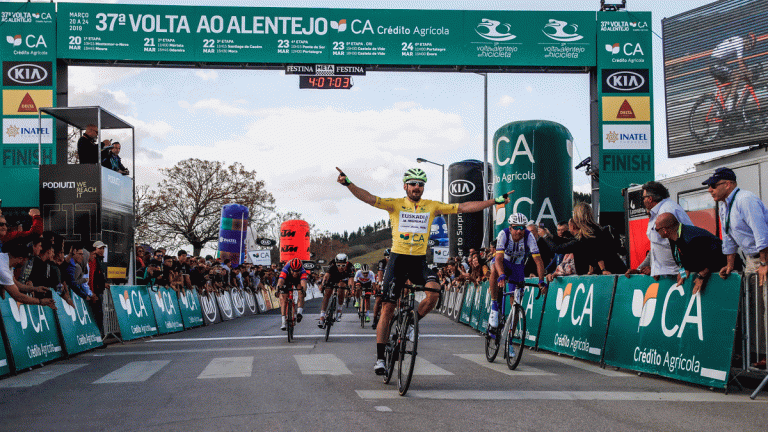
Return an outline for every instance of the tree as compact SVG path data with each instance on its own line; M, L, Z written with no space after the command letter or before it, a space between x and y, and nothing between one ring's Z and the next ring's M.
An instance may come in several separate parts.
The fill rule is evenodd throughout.
M272 220L274 198L265 189L264 181L258 179L255 171L247 171L242 164L237 163L227 166L218 161L207 161L191 158L179 162L171 168L160 170L165 177L158 186L158 190L146 194L145 200L147 208L143 213L144 233L152 232L158 240L186 242L192 246L194 255L198 255L203 247L208 243L218 239L221 210L225 204L236 203L246 206L249 210L249 222L256 232L263 232ZM147 211L153 217L146 218Z
M590 194L582 193L574 191L573 194L573 198L574 204L581 202L588 203L586 204L591 204L591 196Z

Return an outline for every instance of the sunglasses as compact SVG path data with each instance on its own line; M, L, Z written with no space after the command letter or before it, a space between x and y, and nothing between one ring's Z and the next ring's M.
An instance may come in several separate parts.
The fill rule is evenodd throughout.
M0 222L0 226L8 226L6 222Z
M670 229L673 227L671 226L665 226L663 227L654 227L654 229L656 232L660 232L664 230Z
M409 181L405 183L410 186L424 187L425 183L426 182L418 181Z
M520 231L525 229L525 226L517 225L515 226L513 226L509 227L513 230L517 230Z

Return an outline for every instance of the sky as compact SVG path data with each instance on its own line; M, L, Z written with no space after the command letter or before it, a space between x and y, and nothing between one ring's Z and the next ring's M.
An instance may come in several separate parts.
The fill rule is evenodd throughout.
M299 90L297 77L280 71L69 67L69 106L102 106L135 126L137 146L135 172L138 185L156 186L161 179L159 170L191 157L241 163L265 181L267 190L275 197L278 212L297 211L320 231L351 231L387 217L386 213L361 203L335 182L338 165L357 185L380 197L403 197L401 175L407 168L419 166L430 176L424 198L440 199L441 167L415 163L418 157L446 165L466 159L483 159L484 76L471 73L371 72L355 78L352 90ZM512 121L544 119L564 124L574 136L573 166L589 155L589 95L587 74L488 74L488 143L497 129ZM171 2L120 1L126 3L235 6L487 10L599 10L600 0L547 2L525 1L227 1L208 0L200 2L178 0ZM654 131L656 178L663 178L691 171L695 161L710 159L725 152L671 159L667 158L662 57L661 20L707 3L703 1L653 1L627 0L628 11L652 11L654 70ZM589 193L589 179L582 169L573 173L574 190ZM102 138L116 138L125 144L127 136L108 130ZM123 158L130 159L129 147L123 146Z

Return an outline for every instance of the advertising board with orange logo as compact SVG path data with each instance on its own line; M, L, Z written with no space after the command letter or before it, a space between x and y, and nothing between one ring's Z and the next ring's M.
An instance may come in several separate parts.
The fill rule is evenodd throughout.
M53 106L53 90L3 90L3 115L32 115L37 116L39 108L47 108Z
M651 121L650 101L650 97L646 96L634 96L636 97L622 96L617 97L611 96L604 96L602 99L602 120L611 122L618 121Z

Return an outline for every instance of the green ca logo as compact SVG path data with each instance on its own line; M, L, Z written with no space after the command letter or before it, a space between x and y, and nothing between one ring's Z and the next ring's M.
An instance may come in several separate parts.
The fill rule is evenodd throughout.
M31 309L30 306L18 304L13 298L9 298L9 305L13 318L20 326L23 332L31 325L34 332L39 333L43 331L43 323L45 326L45 330L50 330L50 327L41 305ZM32 318L36 315L37 317L37 322ZM33 312L34 309L37 312Z
M126 313L126 314L131 315L133 312L138 317L148 316L148 312L143 301L142 296L138 292L134 291L124 291L123 294L118 296L120 301L121 306Z
M679 285L675 284L669 288L664 298L661 314L661 329L663 334L667 337L675 337L682 338L685 329L688 324L692 324L696 326L699 340L704 341L703 330L703 318L701 300L700 294L693 295L688 302L685 313L683 314L682 322L671 327L668 326L668 307L670 302L674 302L685 296L683 288ZM647 327L652 323L655 316L659 287L659 283L651 283L645 291L638 289L633 291L632 312L635 317L639 318L638 331L643 327ZM673 294L676 294L676 298L672 298ZM695 314L692 313L695 306Z
M572 284L568 283L565 288L558 288L555 305L558 312L558 321L562 318L566 317L570 308L570 321L575 326L580 326L584 321L585 317L589 316L588 324L592 328L593 305L594 297L594 285L590 284L589 291L582 282L577 286L576 290L572 292ZM583 304L581 308L581 312L577 317L574 313L577 308L577 300L581 301L579 294L580 292L587 295L582 295L583 300ZM573 301L571 302L571 296Z

